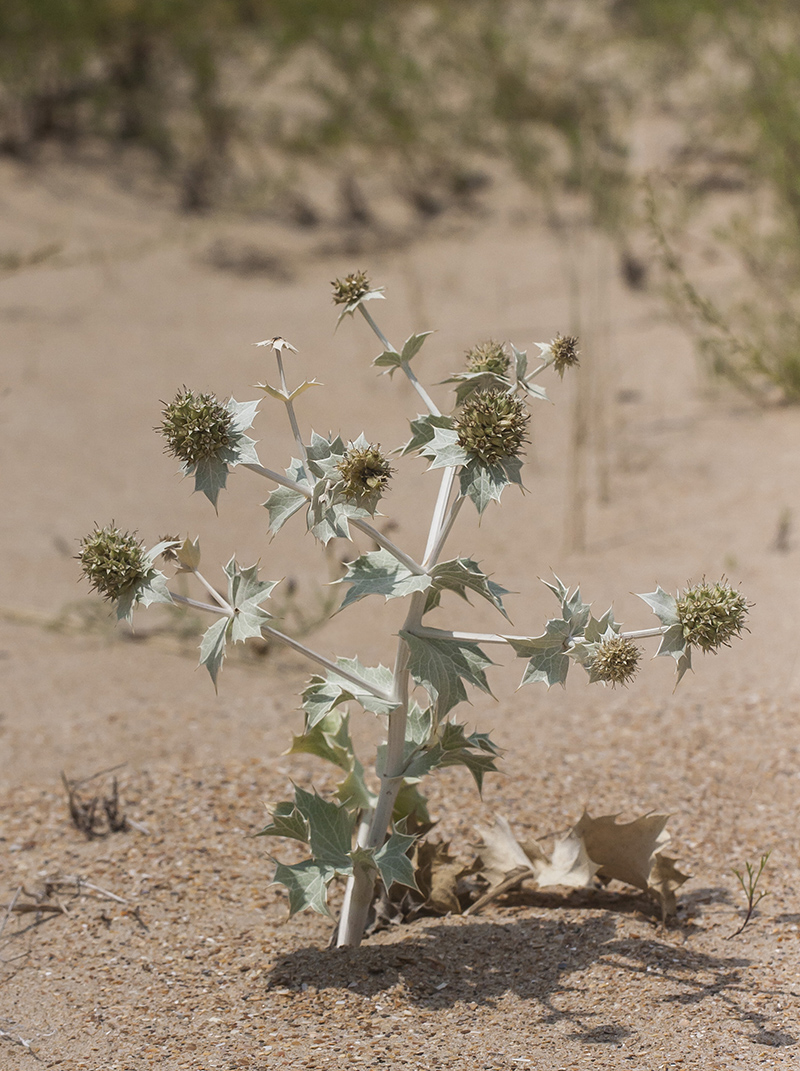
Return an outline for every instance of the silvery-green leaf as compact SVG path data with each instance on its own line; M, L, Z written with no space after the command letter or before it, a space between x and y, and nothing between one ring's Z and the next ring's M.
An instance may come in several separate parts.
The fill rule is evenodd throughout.
M508 615L502 603L502 596L510 592L491 580L482 571L477 562L468 558L457 558L438 564L432 572L433 592L437 595L444 590L451 590L469 602L466 591L471 591L490 602L508 619ZM438 597L434 604L429 596L425 609L431 609L433 605L438 605Z
M221 618L209 627L203 636L200 647L200 665L206 665L210 674L216 690L218 673L225 656L226 632L231 621L227 616Z
M351 585L339 609L342 609L368 595L374 594L383 595L386 600L401 597L429 588L432 583L430 575L414 575L390 553L383 549L365 554L347 565L347 573L337 582Z
M397 704L382 700L351 682L329 671L326 677L314 675L302 693L303 707L306 712L306 728L310 729L341 703L353 700L357 701L364 709L377 714L388 714ZM380 665L376 667L363 667L357 659L338 658L337 662L343 668L390 694L394 683L392 670Z
M272 386L266 383L258 384L259 388L263 390L269 395L285 402L291 402L311 387L322 384L314 379L313 380L304 382L290 392Z
M231 431L237 436L249 428L252 424L257 414L259 402L258 400L241 403L236 402L232 397L227 403L226 407L233 417Z
M522 463L519 458L510 458L493 465L486 465L473 458L460 472L460 484L461 494L472 499L479 513L482 514L491 501L500 501L503 488L512 482L522 486L521 473Z
M306 843L309 839L309 830L307 820L292 802L285 801L277 804L270 812L270 822L255 836L275 836L293 839Z
M566 653L570 639L570 626L568 621L555 619L547 623L545 633L540 636L522 640L507 638L518 657L528 658L529 662L520 685L541 681L547 684L548 690L554 683L565 684L570 663L570 659Z
M232 622L231 637L234 642L241 642L249 638L257 638L261 636L261 628L272 616L258 605L271 594L277 582L257 580L258 564L244 568L240 567L233 557L224 568L228 581L228 600L234 610Z
M272 491L264 505L269 513L269 526L272 533L277 533L286 522L308 502L305 496L289 488L279 487Z
M494 664L475 643L448 639L420 637L401 630L400 635L408 644L410 653L409 670L414 680L426 690L436 706L437 718L442 719L450 709L467 698L462 679L492 695L484 672L487 667Z
M327 904L327 887L335 875L335 871L330 866L318 863L314 860L308 860L289 866L282 863L277 864L273 882L283 884L287 889L289 896L290 916L309 908L323 915L331 916Z
M441 415L424 414L410 421L412 437L399 452L403 455L408 454L421 449L433 439L436 429L453 429L453 417Z
M404 363L408 363L418 352L426 339L433 332L429 331L418 334L413 334L405 342L399 355L394 349L386 350L373 360L373 366L384 368L390 376Z
M687 643L681 624L677 623L670 626L662 637L656 656L669 656L675 658L677 674L676 687L687 671L691 669L691 646Z
M480 793L484 774L496 770L495 759L499 751L487 734L474 733L469 736L465 735L464 726L446 722L439 727L435 742L412 757L404 773L406 779L418 779L436 768L457 765L463 765L469 769L475 779Z
M676 599L658 586L654 593L642 594L637 596L647 603L665 626L672 626L679 623Z
M584 637L587 642L594 643L598 643L619 634L621 627L614 619L613 613L613 609L609 608L606 612L598 621L591 613L584 632Z
M145 608L154 603L166 603L170 604L174 601L168 591L166 577L156 569L151 568L143 579L132 585L117 599L115 604L117 619L127 621L132 624L133 611L136 605L140 605Z
M512 354L513 352L515 377L518 383L522 382L527 374L528 362L527 351L519 350L511 343Z
M199 567L201 558L200 553L199 536L194 541L190 541L188 538L176 549L176 553L181 571L191 571Z
M183 466L187 475L193 474L195 479L195 492L202 492L210 501L216 510L220 490L225 488L228 474L228 464L215 456L200 461L193 465Z
M392 884L396 882L419 892L414 876L413 864L406 853L416 839L413 835L401 833L395 827L387 841L374 853L374 861L380 873L384 886L388 892Z
M469 456L463 448L458 444L458 433L452 428L434 427L431 439L420 449L420 453L431 461L430 470L442 467L454 467L469 464Z
M538 400L549 401L549 399L545 389L530 381L523 381L520 385L529 396Z
M427 799L420 791L416 782L404 782L396 797L392 817L393 822L397 824L408 818L414 818L419 825L430 823L431 819L427 806Z
M491 389L509 390L512 386L508 379L503 376L487 371L471 372L457 373L447 379L444 383L455 383L456 403L459 407L473 392Z
M345 807L324 799L315 793L309 793L296 786L295 792L297 808L306 819L309 827L309 842L314 862L334 868L339 873L350 873L352 866L349 856L352 845L352 836L355 816Z
M406 725L406 742L413 747L424 745L430 738L433 728L433 712L429 707L423 708L413 699L409 704Z
M355 808L366 809L374 806L376 798L366 784L363 766L355 755L349 731L349 716L338 709L332 711L301 735L294 736L292 746L286 754L311 754L330 762L346 772L346 777L337 786L336 795L339 801L351 809Z
M376 794L370 790L366 782L362 764L356 759L352 768L337 786L336 795L341 804L351 810L370 810L374 808L378 798Z

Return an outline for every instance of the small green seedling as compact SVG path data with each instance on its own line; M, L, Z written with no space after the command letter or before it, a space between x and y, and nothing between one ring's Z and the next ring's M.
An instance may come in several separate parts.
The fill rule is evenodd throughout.
M151 549L111 524L85 537L78 557L92 586L116 605L118 618L130 619L136 605L183 602L217 618L202 638L200 657L216 685L228 644L264 636L289 645L319 668L302 693L305 726L291 750L323 757L344 774L331 800L297 786L293 800L275 804L262 835L294 839L308 846L310 857L296 864L278 863L274 878L287 888L292 913L309 908L328 915L328 888L336 877L347 881L335 942L341 947L360 944L378 884L417 887L409 851L428 816L420 781L440 767L466 765L480 790L484 774L495 770L498 749L487 733L471 732L453 718L456 707L467 698L467 684L489 693L487 645L509 649L525 661L522 683L565 684L571 665L580 663L591 682L626 685L635 677L642 654L636 640L658 637L658 654L674 658L679 681L691 666L692 649L713 652L743 631L748 608L745 598L724 581L693 585L676 598L660 588L641 597L660 619L658 627L624 633L610 609L597 619L577 588L573 592L557 578L548 584L560 611L537 636L471 632L428 625L427 614L444 611L451 596L483 598L506 620L505 590L468 554L444 558L444 548L467 501L482 515L510 484L522 487L522 457L532 407L547 397L538 377L552 369L560 377L580 363L576 339L562 336L538 345L538 357L530 364L527 352L492 340L468 352L465 367L451 376L456 398L452 412L441 413L410 365L431 333L412 334L398 351L385 337L368 309L385 296L360 271L334 283L334 301L344 315L361 314L383 347L372 364L386 373L402 372L413 385L427 410L410 421L411 437L396 453L422 456L441 481L423 552L418 561L371 523L395 473L381 449L360 433L352 439L301 433L294 403L315 381L288 387L283 358L297 350L281 336L259 343L276 357L279 386L260 385L266 395L284 404L297 453L283 473L262 466L249 431L260 403L227 401L183 388L164 409L160 430L171 453L215 507L231 469L242 468L275 485L266 502L272 534L303 512L307 529L325 547L334 539L350 539L355 528L379 548L352 558L340 582L345 590L341 610L371 596L408 599L408 610L396 642L393 668L363 666L356 657L331 660L275 628L264 604L276 583L259 579L259 565L244 567L233 557L224 568L228 591L222 596L201 571L199 540L164 539ZM349 729L349 707L355 704L386 722L385 742L378 747L371 777L355 754ZM193 577L206 594L203 602L174 591L158 563Z
M745 917L741 925L733 934L729 935L729 939L740 935L750 922L761 900L769 895L767 891L758 891L757 887L768 862L771 852L767 852L761 856L760 861L757 868L747 860L744 873L734 868L733 872L737 878L747 900L747 909Z

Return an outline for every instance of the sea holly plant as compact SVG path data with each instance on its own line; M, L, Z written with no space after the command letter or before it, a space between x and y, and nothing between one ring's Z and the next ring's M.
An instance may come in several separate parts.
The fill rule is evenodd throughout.
M294 404L317 380L289 385L285 364L298 351L280 335L256 344L274 355L279 383L258 385L270 404L283 404L294 441L293 455L281 471L262 466L248 431L257 415L259 401L241 403L182 388L164 408L159 430L169 452L216 508L231 469L244 470L272 485L265 504L270 532L301 523L320 544L364 533L377 548L352 557L341 580L341 611L374 596L408 601L390 666L364 666L357 657L330 658L273 627L267 606L275 583L261 578L259 565L244 566L233 556L224 567L225 595L201 571L200 539L164 538L148 551L135 535L109 524L83 539L78 557L89 582L129 621L135 607L163 601L187 604L216 618L201 640L200 657L216 687L229 645L264 636L289 645L316 668L301 696L305 723L289 750L326 759L342 773L332 799L296 786L293 799L275 804L262 835L306 844L309 856L301 862L276 864L275 880L287 888L291 912L309 909L328 914L328 888L337 877L347 883L335 934L338 946L359 945L379 891L417 887L413 860L421 858L419 835L431 824L420 783L441 767L465 765L481 789L484 776L495 770L499 750L488 734L468 731L455 712L472 687L490 693L488 647L506 647L525 662L521 683L564 684L574 663L582 667L591 683L628 685L642 660L637 640L660 638L659 654L675 658L679 680L690 667L692 650L715 651L743 631L749 605L726 581L697 583L674 597L660 588L642 597L660 619L658 627L625 632L609 610L597 618L581 593L556 578L546 582L557 602L559 613L534 634L481 633L432 627L425 620L430 611L479 598L492 605L505 621L507 591L469 554L444 554L463 505L470 502L482 516L512 483L522 488L523 457L532 407L547 396L538 379L551 368L559 377L579 363L577 339L561 336L537 345L540 355L529 363L527 351L492 340L476 345L448 380L456 394L449 412L441 412L412 368L431 332L410 336L398 350L388 341L367 307L385 296L360 271L332 284L341 317L360 313L382 346L373 363L381 373L402 372L413 385L425 409L410 420L410 438L395 454L422 456L440 487L419 561L373 524L396 472L383 448L358 428L350 438L302 431ZM384 721L386 731L370 773L355 753L349 726L354 708ZM204 595L192 599L170 585L169 572L192 575ZM584 869L590 876L602 868L603 860L590 858Z

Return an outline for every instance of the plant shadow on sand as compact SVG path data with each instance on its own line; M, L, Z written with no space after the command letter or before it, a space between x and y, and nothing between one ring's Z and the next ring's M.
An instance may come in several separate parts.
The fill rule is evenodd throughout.
M747 1036L752 1044L783 1047L796 1044L798 1039L786 1032L768 1029L769 1016L749 1010L742 999L755 988L742 974L752 961L738 956L713 956L650 938L618 938L614 916L604 915L575 920L541 918L449 924L446 919L433 924L415 923L400 942L365 945L355 949L299 949L279 959L270 973L267 987L339 989L372 998L398 985L405 991L409 1004L435 1011L461 1002L492 1006L509 993L540 1006L540 1025L568 1022L577 1030L571 1037L586 1043L617 1043L636 1031L618 1020L597 1023L597 1010L581 1010L582 994L598 984L597 970L609 969L608 979L602 979L613 995L613 978L622 971L641 976L650 986L646 1003L629 1011L640 1020L650 1003L659 1002L695 1007L709 1001L724 1002L729 1015L752 1029ZM572 994L569 1011L556 1006L553 997ZM594 978L581 981L581 973L593 968ZM652 981L667 992L653 994Z

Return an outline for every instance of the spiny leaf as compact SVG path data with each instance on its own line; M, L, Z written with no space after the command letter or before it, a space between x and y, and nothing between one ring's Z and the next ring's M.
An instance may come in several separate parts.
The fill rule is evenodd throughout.
M325 800L316 793L311 794L296 786L295 793L295 800L297 808L306 819L309 827L309 842L314 861L318 864L331 867L338 873L351 873L352 865L349 855L351 850L354 816L346 807Z
M419 452L431 462L429 469L467 465L470 457L459 444L457 431L451 427L432 426L433 435L419 448Z
M570 663L570 659L566 652L570 634L569 623L563 620L553 619L547 623L545 633L540 636L522 640L507 637L508 642L519 657L529 658L529 662L524 673L520 686L530 683L542 681L549 688L556 684L565 685Z
M179 571L191 571L199 567L201 557L200 553L199 536L193 542L187 538L175 551L179 564Z
M278 862L272 884L281 883L287 888L289 896L290 916L309 908L323 915L331 916L327 904L327 887L335 875L334 869L324 864L320 864L312 859L288 866Z
M302 694L303 707L306 712L306 730L310 729L341 703L353 700L358 701L364 709L377 714L388 714L397 704L379 698L330 671L325 677L313 675ZM381 665L375 668L362 666L358 659L339 658L337 662L340 666L390 694L394 683L393 674L391 670Z
M264 505L269 513L269 526L272 533L277 533L284 524L308 502L307 498L300 493L289 488L279 487L272 491Z
M233 557L224 568L229 582L228 600L234 609L234 616L232 620L231 637L234 642L241 642L247 639L260 637L262 627L272 616L259 605L269 595L278 582L257 580L258 564L244 568L240 567Z
M270 822L255 836L275 836L298 840L306 844L309 839L309 833L308 822L293 802L284 801L271 808L270 815Z
M619 880L644 890L648 889L654 856L664 848L671 838L665 827L670 816L665 814L649 814L627 823L616 823L617 815L607 815L594 819L585 811L581 818L574 828L574 832L583 839L590 856L600 867L598 872L600 877Z
M680 624L676 599L658 585L656 591L648 594L641 594L637 596L647 603L665 627Z
M216 690L218 674L225 656L226 634L231 620L226 616L219 619L207 629L202 639L200 647L200 665L205 665L210 674Z
M413 835L401 833L395 826L391 835L385 842L374 854L374 861L380 873L384 886L388 890L395 881L418 892L412 861L406 853L416 839Z
M420 450L432 440L437 429L453 429L453 417L441 415L437 416L430 414L424 414L410 421L412 437L399 452L404 455Z
M404 596L429 588L433 582L428 574L418 575L414 574L403 565L387 550L381 549L366 554L347 564L347 573L337 582L351 585L340 607L342 609L368 595L373 594L383 595L387 600Z
M366 784L363 766L356 756L349 730L349 715L336 708L303 734L294 736L292 745L287 754L311 754L330 762L346 772L346 777L337 785L336 798L350 809L359 808L364 809L374 806L376 797Z
M436 705L438 719L443 718L450 709L467 698L462 679L491 694L484 670L495 663L488 659L475 643L446 639L420 637L401 630L400 635L408 643L410 654L409 669L415 681L425 689Z
M440 593L444 590L452 590L468 602L467 591L471 591L490 602L508 619L508 615L502 603L502 596L510 592L491 580L482 571L478 563L468 558L457 558L438 564L432 572L433 586L426 603L426 612L439 604Z
M460 493L473 501L481 516L491 501L499 502L504 488L512 483L522 487L521 471L523 462L517 457L511 457L492 465L483 464L476 459L469 460L460 473Z
M408 363L419 351L425 340L433 332L429 331L418 334L413 334L407 339L402 348L402 352L398 354L394 349L386 350L372 361L373 366L386 369L382 374L388 373L391 377L397 369L401 367L403 363Z

